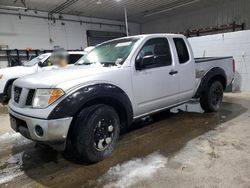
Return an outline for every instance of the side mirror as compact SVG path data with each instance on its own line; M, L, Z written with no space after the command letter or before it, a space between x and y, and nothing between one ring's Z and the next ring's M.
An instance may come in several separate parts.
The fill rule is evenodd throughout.
M43 67L43 62L39 61L38 64L39 67Z
M149 66L154 64L154 55L146 55L148 56L144 56L141 61L139 61L135 64L137 64L136 68L138 69L136 70L141 70Z

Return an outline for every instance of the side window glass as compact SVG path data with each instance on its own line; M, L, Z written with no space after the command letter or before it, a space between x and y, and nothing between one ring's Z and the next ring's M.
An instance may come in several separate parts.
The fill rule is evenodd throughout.
M190 59L187 47L185 41L181 38L175 38L173 39L176 47L177 53L179 59L179 63L182 64L186 63L186 62Z
M77 62L83 55L77 54L69 54L68 62L69 64L73 64Z
M42 63L42 67L51 66L52 66L51 58L49 57Z
M153 38L155 39L151 39L146 42L139 53L136 58L136 64L142 64L143 68L153 68L163 66L168 66L172 64L172 60L170 48L168 40L165 38Z

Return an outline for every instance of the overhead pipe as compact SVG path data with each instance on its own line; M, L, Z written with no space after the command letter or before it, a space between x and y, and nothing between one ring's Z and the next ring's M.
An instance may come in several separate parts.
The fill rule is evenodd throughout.
M50 18L52 18L52 15L56 13L61 13L61 11L65 10L65 9L74 4L78 1L80 0L68 0L58 6L54 9L50 11L48 15L49 15Z
M51 11L50 12L51 14L56 13L61 13L59 12L70 6L72 2L73 3L75 1L71 0L71 1L67 1L64 3L58 6L54 9Z

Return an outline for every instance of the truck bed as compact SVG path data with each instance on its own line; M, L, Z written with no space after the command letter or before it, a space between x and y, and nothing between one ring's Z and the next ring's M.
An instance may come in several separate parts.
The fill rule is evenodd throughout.
M204 75L213 68L218 67L224 70L226 75L227 75L227 85L228 85L232 82L234 75L234 61L233 57L204 57L200 58L195 58L195 62L196 78L196 87L198 87L200 83L200 82Z

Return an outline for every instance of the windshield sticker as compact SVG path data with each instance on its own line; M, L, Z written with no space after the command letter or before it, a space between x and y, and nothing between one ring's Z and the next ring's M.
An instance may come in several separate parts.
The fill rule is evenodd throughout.
M131 45L132 42L130 41L131 42L125 42L119 43L114 47L122 47Z

